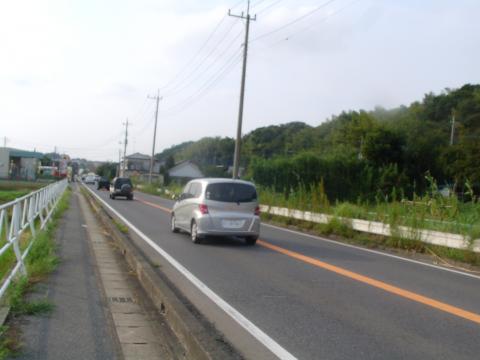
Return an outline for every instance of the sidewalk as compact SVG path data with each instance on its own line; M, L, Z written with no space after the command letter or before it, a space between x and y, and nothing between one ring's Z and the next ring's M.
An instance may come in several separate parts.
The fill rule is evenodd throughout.
M95 260L88 243L88 237L84 217L80 208L78 197L74 192L71 197L70 206L60 224L57 232L58 254L61 262L55 272L51 274L46 282L38 285L34 296L46 297L55 307L51 314L44 316L28 316L21 319L19 326L21 333L22 353L14 359L67 359L71 360L82 359L121 359L122 357L114 326L98 276L95 271L96 267Z

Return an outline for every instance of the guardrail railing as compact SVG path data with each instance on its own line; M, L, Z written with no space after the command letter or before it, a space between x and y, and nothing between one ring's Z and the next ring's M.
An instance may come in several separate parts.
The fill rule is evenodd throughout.
M28 194L13 201L0 205L0 257L12 247L15 257L15 265L8 275L4 279L0 279L1 284L0 291L0 300L1 300L12 280L19 272L26 276L25 260L36 237L36 222L38 219L40 230L43 229L49 220L60 198L68 185L68 181L64 179ZM20 240L21 236L27 228L30 228L31 236L27 246L22 253L20 245Z

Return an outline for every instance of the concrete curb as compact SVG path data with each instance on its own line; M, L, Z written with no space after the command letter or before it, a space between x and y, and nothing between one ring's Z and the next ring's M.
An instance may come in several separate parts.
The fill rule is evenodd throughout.
M3 326L5 323L10 311L10 307L8 306L0 306L0 326Z
M459 234L446 233L437 231L429 230L416 229L404 226L399 226L397 230L399 236L409 239L416 240L435 245L465 250L469 250L480 254L480 239L471 241L469 238ZM300 220L326 224L335 217L331 215L278 207L273 206L261 205L261 212L279 216L288 217ZM346 222L351 226L353 230L391 237L393 232L390 225L379 222L338 217L339 220Z
M199 319L191 312L188 307L172 289L172 285L164 275L159 274L160 270L153 267L143 254L141 250L137 248L130 236L119 231L113 221L121 222L112 215L90 194L82 192L95 211L102 225L106 228L120 250L130 268L134 270L142 287L160 314L164 316L171 328L187 351L187 358L207 360L220 359L238 359L242 357L229 345L215 329L213 325Z

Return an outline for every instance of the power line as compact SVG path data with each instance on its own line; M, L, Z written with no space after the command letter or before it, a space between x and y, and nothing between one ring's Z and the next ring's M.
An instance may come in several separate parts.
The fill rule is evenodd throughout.
M160 88L160 90L164 90L170 87L174 84L176 80L180 78L186 71L195 61L201 53L207 46L210 41L214 36L221 26L228 15L224 15L217 24L207 38L198 49L196 53L190 58L179 72L169 81L165 85ZM238 6L244 2L244 0L241 0L234 4L232 8L234 8ZM222 39L214 48L218 46L225 39ZM231 29L230 27L225 36L226 37ZM179 82L181 83L184 82L185 78ZM190 76L191 72L186 77L188 78ZM174 86L174 88L178 86L178 84ZM201 63L206 59L204 58Z
M191 96L186 102L175 106L175 109L179 107L179 110L175 112L167 114L163 117L171 117L180 113L186 110L190 107L196 103L209 93L211 89L215 87L217 83L230 73L235 67L235 66L241 62L242 57L241 55L236 58L238 59L228 67L220 74L209 83L203 90L198 92L195 96Z
M332 3L337 0L329 0L314 9L299 17L275 29L260 35L250 41L250 43L251 43L265 37L269 36L290 26L312 15L318 11Z
M265 50L273 47L279 44L289 40L293 37L299 34L312 28L322 22L324 22L336 15L337 15L356 3L362 0L353 0L342 7L329 14L305 27L291 33L287 35L282 36L282 38L268 46L256 51L256 54Z
M242 32L239 32L231 41L229 44L222 52L209 66L212 67L217 63L218 63L220 59L224 57L228 51L229 50L230 50L235 43L236 40L241 36ZM197 80L202 77L205 73L201 72L199 72L190 82L183 86L178 89L174 92L169 95L170 97L175 95L179 93L183 90L187 88Z
M165 110L166 116L173 115L172 111L182 107L182 111L196 102L202 97L220 80L229 73L232 68L238 63L241 58L241 50L238 50L233 54L215 74L205 81L201 87L197 91L197 92L191 95L182 102Z
M277 0L272 3L268 5L262 9L261 8L258 12L257 10L257 15L264 13L266 11L282 1L284 0ZM258 4L255 5L258 6Z
M185 77L168 91L167 91L164 96L166 97L171 95L169 94L175 93L178 89L181 86L193 76L197 70L199 70L203 65L211 56L221 45L226 39L236 24L237 23L232 23L232 24L228 29L227 31L217 44L217 45L213 47L209 53L204 57L202 59L188 74L186 77Z
M298 35L298 34L310 29L316 25L320 22L323 22L336 15L342 12L354 4L361 1L362 0L353 0L342 7L329 14L322 18L317 22L315 22L297 31L293 32L288 35L283 39L280 41L289 40L294 36Z
M226 15L222 17L222 18L217 24L213 30L202 44L194 55L190 58L182 69L169 81L166 84L159 89L163 90L167 88L182 75L200 54L205 47L212 38L223 22L227 17Z

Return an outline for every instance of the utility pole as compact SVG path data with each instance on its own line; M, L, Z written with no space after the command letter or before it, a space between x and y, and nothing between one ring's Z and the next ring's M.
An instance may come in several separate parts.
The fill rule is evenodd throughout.
M232 175L233 179L237 179L239 174L240 157L241 147L242 124L243 118L244 96L245 88L246 70L248 50L249 32L250 20L256 21L256 15L252 18L249 13L250 1L251 0L247 0L247 6L246 17L243 12L239 15L233 15L229 9L228 15L234 17L242 19L246 19L246 25L243 56L243 61L241 83L240 97L238 118L237 125L237 130L234 157L234 167Z
M128 142L128 128L129 122L128 124L128 119L127 117L125 124L124 122L125 128L125 132L124 149L124 153L123 164L121 174L122 178L125 174L126 166L126 150Z
M6 148L7 144L7 143L9 139L5 136L4 139L4 146L2 147Z
M119 177L120 177L121 160L121 149L118 149L118 165L117 172L116 176Z
M155 122L154 128L153 139L152 149L152 153L150 161L149 182L150 185L152 182L152 176L154 164L154 158L155 148L156 138L157 124L158 116L159 102L161 98L159 94L159 89L157 92L157 96L154 97L148 96L149 99L153 99L156 100Z
M455 124L455 109L452 109L451 114L451 127L450 142L450 146L452 146L454 142Z

